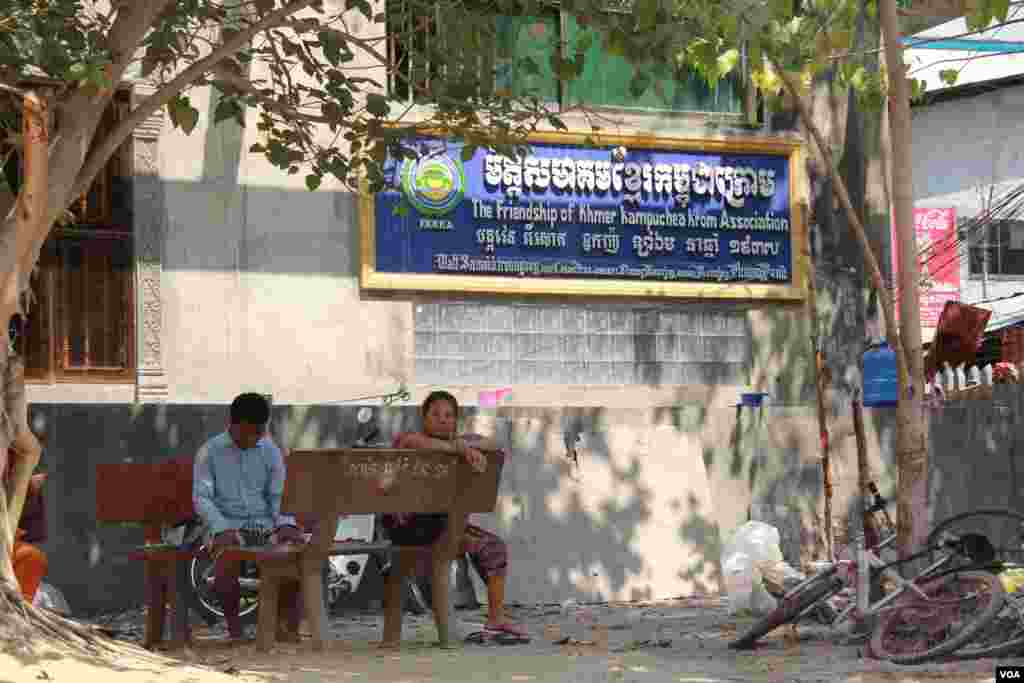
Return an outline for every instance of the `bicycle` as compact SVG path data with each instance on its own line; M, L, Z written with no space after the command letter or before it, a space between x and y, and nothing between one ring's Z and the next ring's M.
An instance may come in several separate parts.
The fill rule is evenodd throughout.
M1005 508L983 508L952 516L936 526L929 536L928 545L934 545L938 538L951 532L961 536L967 533L979 533L994 541L992 562L983 568L998 574L1001 578L1011 573L1020 575L1024 570L1024 514ZM952 657L962 660L988 658L997 658L1024 654L1024 592L1008 592L1003 606L990 625L980 630L972 640L953 653ZM1011 590L1016 590L1015 581L1010 578Z
M968 601L974 594L948 596L948 592L959 579L986 587L990 597L983 610L959 629L916 655L929 658L952 652L970 640L974 634L992 621L1003 604L1005 594L998 577L988 572L958 569L941 572L957 558L976 551L975 544L951 537L943 539L940 549L947 552L909 581L891 569L917 560L932 551L930 547L905 559L884 563L878 554L893 544L896 535L886 513L889 528L887 536L866 549L865 554L869 565L870 585L877 585L884 578L891 580L897 587L861 612L855 599L832 620L832 628L852 617L860 621L889 609L900 598L909 615L911 606L931 605L945 607L947 612L952 605ZM797 621L854 582L858 568L858 559L839 559L790 589L781 597L779 605L728 646L733 649L749 648L760 638L779 626ZM901 652L890 652L886 646L889 641L883 638L879 641L877 651L880 655L898 662L912 656ZM888 504L875 487L871 487L875 500L868 513L884 513ZM912 595L917 602L907 601L906 595ZM892 629L894 622L884 622Z
M952 653L952 657L959 660L965 660L1019 656L1024 653L1024 594L1018 593L1007 593L1004 604L991 623L978 631L971 641Z

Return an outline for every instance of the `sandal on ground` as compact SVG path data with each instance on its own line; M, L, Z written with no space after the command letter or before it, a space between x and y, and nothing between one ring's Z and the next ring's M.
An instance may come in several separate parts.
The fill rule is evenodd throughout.
M530 642L530 637L523 627L511 624L506 622L501 624L486 624L484 630L497 636L501 636L507 638L511 637L516 639L520 642Z
M529 638L502 631L498 631L485 629L485 630L472 633L465 638L466 644L489 645L514 645L529 643Z
M484 631L476 631L465 637L464 642L470 644L484 645L490 642L489 634Z

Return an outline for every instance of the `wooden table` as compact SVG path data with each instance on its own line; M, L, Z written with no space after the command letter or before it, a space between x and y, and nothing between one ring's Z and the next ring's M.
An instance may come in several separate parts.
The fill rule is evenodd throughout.
M258 639L258 648L265 650L273 645L277 631L277 598L283 581L300 581L305 615L312 630L315 649L323 649L326 638L326 621L322 602L321 568L325 560L339 549L333 538L340 514L417 513L448 513L448 530L430 547L392 546L394 561L386 582L384 644L399 644L402 619L401 603L403 579L414 569L416 556L427 551L431 555L433 612L441 645L449 644L449 565L457 557L468 514L494 511L504 458L489 455L487 471L477 474L461 457L444 452L391 449L325 449L292 451L287 462L287 477L281 512L318 519L316 534L307 546L294 546L275 555L251 556L258 563L261 574Z

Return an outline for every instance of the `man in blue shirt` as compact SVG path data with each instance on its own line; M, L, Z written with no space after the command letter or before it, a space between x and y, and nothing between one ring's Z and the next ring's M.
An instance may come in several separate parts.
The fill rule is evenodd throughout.
M243 637L239 613L241 593L239 584L240 562L226 560L218 554L225 548L243 544L239 530L256 527L275 532L276 542L303 542L303 536L294 519L279 512L285 481L285 465L281 452L265 432L269 419L269 406L263 395L243 392L230 405L230 422L226 431L208 440L198 451L194 464L193 502L197 512L209 529L217 561L214 588L220 599L231 638ZM279 596L283 623L288 630L279 634L279 639L296 640L301 613L298 598L298 584L283 587Z

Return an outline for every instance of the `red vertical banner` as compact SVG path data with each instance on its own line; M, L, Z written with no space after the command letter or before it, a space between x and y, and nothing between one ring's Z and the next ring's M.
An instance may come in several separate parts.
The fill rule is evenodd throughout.
M961 262L956 225L956 209L951 208L915 208L913 214L919 260L919 271L921 279L920 296L920 316L922 329L930 331L937 327L943 308L948 301L959 301L961 287L960 268ZM897 303L899 275L895 229L892 230L892 269ZM899 320L899 306L896 305L896 315Z

